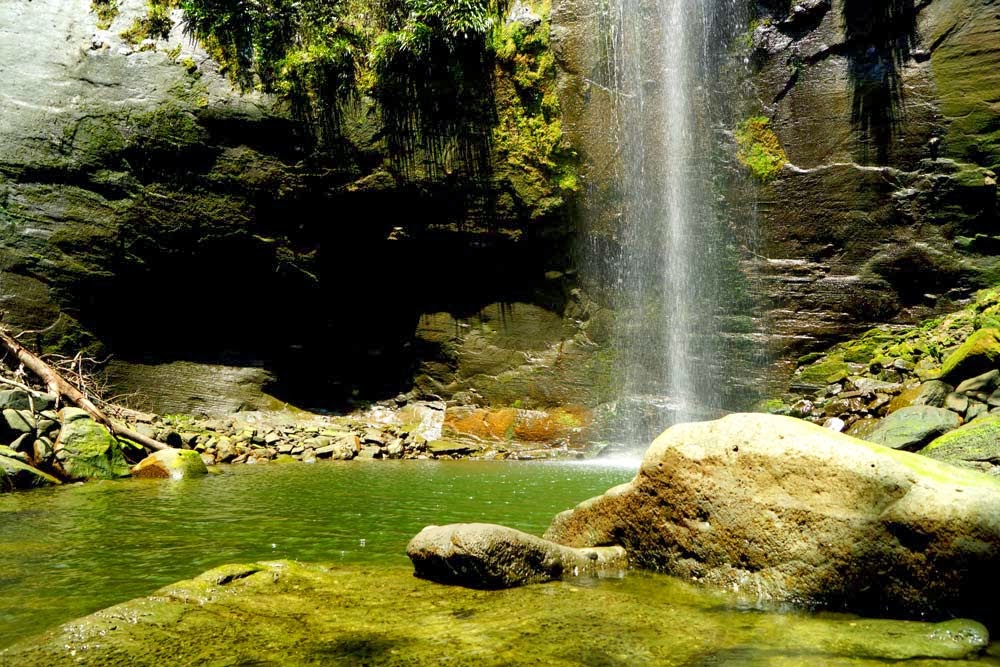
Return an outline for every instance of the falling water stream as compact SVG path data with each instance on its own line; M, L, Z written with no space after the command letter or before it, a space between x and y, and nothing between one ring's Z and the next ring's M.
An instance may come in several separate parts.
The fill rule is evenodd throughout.
M732 313L735 300L729 278L735 263L727 253L727 233L731 226L719 209L717 151L731 96L739 97L739 90L727 87L719 71L735 30L744 25L738 3L728 0L609 0L605 49L608 88L614 92L616 110L612 131L620 162L616 174L620 195L617 234L620 257L610 272L620 316L616 339L620 396L630 405L622 425L626 441L640 444L670 423L714 416L729 405L725 395L729 351L719 323Z

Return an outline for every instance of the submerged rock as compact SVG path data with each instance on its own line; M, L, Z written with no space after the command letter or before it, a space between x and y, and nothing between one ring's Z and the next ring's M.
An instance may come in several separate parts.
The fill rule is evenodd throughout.
M199 453L193 450L165 449L154 453L145 458L132 468L132 476L139 478L168 478L177 479L208 474L208 470Z
M107 608L0 652L3 665L128 665L133 666L243 664L306 665L557 665L823 665L827 667L884 667L888 661L925 658L935 661L913 662L914 667L975 656L987 642L986 633L978 623L958 620L940 624L747 612L737 607L731 597L697 588L673 578L639 573L608 585L578 586L569 581L502 591L484 591L440 586L418 580L405 568L332 567L283 562L223 566L166 587L149 596ZM949 667L978 667L982 662L948 662Z
M987 476L912 454L867 443L804 421L781 416L735 414L716 421L673 426L652 444L635 479L556 517L545 538L574 547L615 544L625 547L633 564L740 591L753 598L908 616L959 614L998 624L997 602L1000 582L995 575L1000 556L1000 482Z
M576 549L556 544L521 531L498 525L470 523L426 527L412 539L407 548L407 553L414 565L416 576L444 583L457 584L474 588L496 589L549 581L565 576L604 575L620 576L629 567L625 551L620 547L603 547Z

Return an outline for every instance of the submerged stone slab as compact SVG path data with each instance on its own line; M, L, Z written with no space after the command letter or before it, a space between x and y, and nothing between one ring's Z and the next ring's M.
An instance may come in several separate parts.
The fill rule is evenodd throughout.
M625 552L621 547L602 547L579 549L563 546L508 527L491 524L468 523L426 527L408 544L407 553L414 565L416 576L444 583L457 584L474 588L497 589L549 581L566 576L622 576L629 565Z
M741 591L758 598L844 609L903 615L967 615L997 625L1000 582L995 575L1000 558L1000 480L914 454L888 449L785 416L733 414L717 421L675 425L651 444L635 479L556 517L545 538L574 547L614 544L625 546L634 565Z
M414 578L410 570L399 567L332 567L286 562L226 565L158 590L153 595L118 604L0 651L0 665L127 665L131 666L260 664L296 666L305 665L483 666L548 665L563 667L597 664L650 666L723 664L846 667L884 667L887 662L917 658L957 660L948 667L981 667L982 663L962 660L976 655L988 641L982 625L962 620L938 624L884 620L821 618L800 614L747 613L732 596L713 593L673 578L642 573L608 584L576 586L570 580L494 592L441 586Z

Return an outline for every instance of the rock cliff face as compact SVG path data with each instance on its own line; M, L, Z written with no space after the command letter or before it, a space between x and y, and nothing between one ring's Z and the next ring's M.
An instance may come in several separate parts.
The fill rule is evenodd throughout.
M749 268L760 280L778 355L784 358L875 322L913 321L947 309L968 298L975 289L997 282L997 208L996 169L1000 164L1000 135L996 131L1000 110L1000 21L994 3L977 0L891 1L878 4L841 0L797 3L789 12L763 10L749 37L759 98L791 163L760 193L760 259Z
M796 357L876 323L909 322L952 309L979 288L998 282L998 260L996 168L1000 165L1000 16L990 0L889 0L873 3L845 0L750 3L748 22L719 58L752 84L749 92L732 85L727 109L710 119L720 139L718 159L724 173L741 147L740 122L725 128L725 112L767 121L789 163L748 190L738 178L729 178L726 209L742 257L741 268L755 300L777 371L771 377L777 388L786 386ZM602 120L613 114L615 92L604 85L608 63L599 28L608 18L584 1L562 0L554 4L556 55L564 69L561 81L567 129L581 153L582 213L598 225L614 225L613 188L606 176L616 157Z
M450 392L468 387L476 374L513 374L530 385L532 353L555 354L564 342L586 344L578 298L571 297L563 197L574 188L571 170L526 152L531 140L561 142L558 122L540 122L522 102L526 92L517 82L546 82L547 13L544 3L518 3L493 66L497 126L482 128L493 147L488 174L468 174L447 145L432 154L417 151L404 165L388 148L377 105L360 95L345 110L338 145L317 147L310 132L278 100L253 92L239 93L206 52L182 34L180 10L172 10L169 38L130 44L123 32L150 9L141 0L124 0L109 25L87 0L14 0L0 5L0 299L11 328L41 330L25 340L48 352L114 354L113 382L124 390L143 389L155 409L220 411L265 406L261 385L281 397L309 404L316 396L391 395L414 385ZM502 311L509 341L487 343L466 334ZM470 345L485 363L473 370L461 359ZM164 383L164 363L187 362ZM538 321L556 322L555 330L539 331ZM509 401L485 388L486 399Z

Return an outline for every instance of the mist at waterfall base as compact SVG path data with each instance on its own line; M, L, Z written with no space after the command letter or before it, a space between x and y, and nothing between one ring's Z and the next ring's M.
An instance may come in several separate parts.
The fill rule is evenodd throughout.
M615 112L608 138L615 143L615 200L592 208L614 208L610 228L590 228L586 263L616 310L614 386L617 399L604 422L613 425L598 437L613 438L626 448L640 449L672 423L719 417L723 412L747 408L753 401L750 368L763 365L750 287L739 268L741 251L751 244L754 234L752 194L732 165L731 129L744 104L745 66L733 45L735 35L747 29L746 4L729 0L609 0L605 6L604 80L598 83L611 91ZM738 206L732 206L733 192L742 193Z

